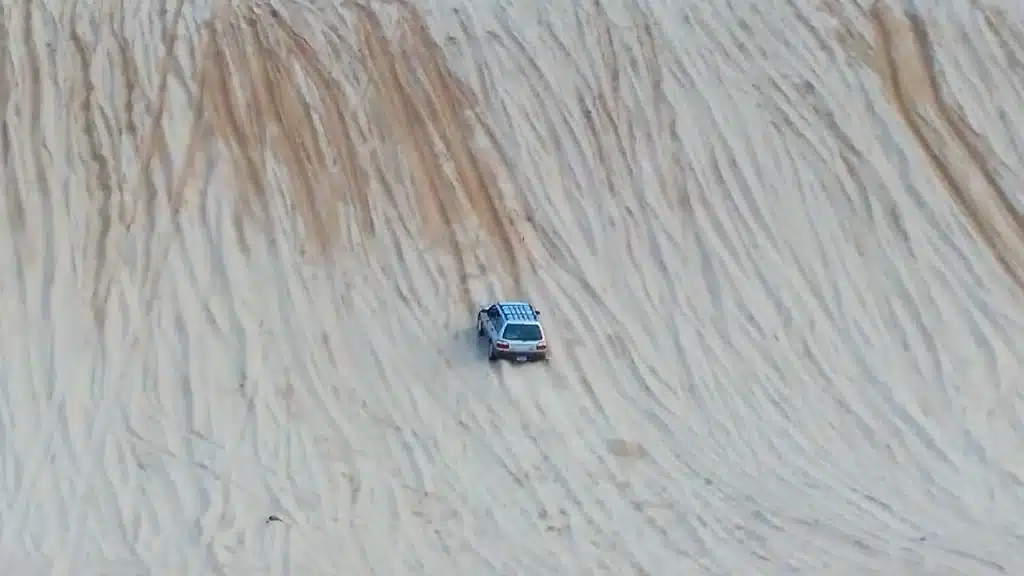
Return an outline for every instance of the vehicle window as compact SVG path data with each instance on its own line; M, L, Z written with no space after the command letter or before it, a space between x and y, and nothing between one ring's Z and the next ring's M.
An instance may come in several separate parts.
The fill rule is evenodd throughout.
M542 339L542 335L540 327L534 324L508 324L505 328L503 334L503 339L513 341L537 341Z

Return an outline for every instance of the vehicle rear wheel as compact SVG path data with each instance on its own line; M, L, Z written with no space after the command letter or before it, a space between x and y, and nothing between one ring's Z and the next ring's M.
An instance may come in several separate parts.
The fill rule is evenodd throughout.
M493 362L497 360L498 358L496 350L492 342L488 342L488 360Z
M485 335L485 331L482 323L478 322L478 324L477 335L481 337Z

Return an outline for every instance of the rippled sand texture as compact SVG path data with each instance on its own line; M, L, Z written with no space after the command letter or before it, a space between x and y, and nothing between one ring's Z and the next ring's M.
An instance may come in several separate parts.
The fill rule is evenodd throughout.
M1024 382L1023 39L1021 16L995 6L935 0L858 6L856 2L641 0L564 2L465 0L268 3L6 1L0 31L2 226L0 291L0 566L10 574L125 575L442 575L983 575L1024 573L1024 434L1020 388ZM548 365L490 365L474 336L475 307L495 297L531 299L543 312L554 355Z

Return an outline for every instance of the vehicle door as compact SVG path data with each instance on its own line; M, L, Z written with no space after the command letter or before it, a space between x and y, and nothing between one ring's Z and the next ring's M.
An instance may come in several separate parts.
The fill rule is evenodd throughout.
M487 312L487 318L486 331L489 338L493 343L499 340L500 328L501 320L500 313L496 305L490 307Z

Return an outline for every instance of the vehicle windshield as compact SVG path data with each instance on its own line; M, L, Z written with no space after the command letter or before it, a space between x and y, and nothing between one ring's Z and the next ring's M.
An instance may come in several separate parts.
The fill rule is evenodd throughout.
M508 324L505 328L503 334L503 339L511 341L538 341L542 339L542 335L540 327L535 324Z

